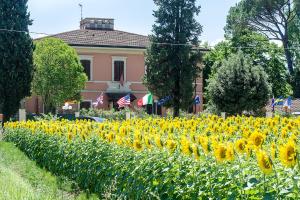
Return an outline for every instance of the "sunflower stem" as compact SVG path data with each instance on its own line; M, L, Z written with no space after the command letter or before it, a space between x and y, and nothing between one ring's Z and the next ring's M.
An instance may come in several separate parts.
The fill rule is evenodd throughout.
M299 154L297 151L296 156L296 157L298 168L298 173L300 173L300 163L299 158ZM299 194L299 188L297 183L295 183L297 188L297 194ZM295 169L294 171L296 171ZM296 172L296 174L297 174L297 173Z
M294 191L296 194L296 196L298 196L299 190L297 183L295 178L292 178L293 182ZM297 171L294 167L293 172L295 173L293 175L294 177L297 176Z
M239 170L241 175L240 180L241 186L240 191L241 189L241 195L243 199L244 193L243 187L244 181L242 180L246 180L244 178L244 174L242 170ZM238 154L234 151L237 157L238 162L240 167L240 169L242 169L242 165Z
M296 158L299 172L300 174L300 164L299 157L299 153L297 151L296 156Z
M272 166L273 164L276 179L276 185L277 183L276 191L278 197L279 195L279 181L277 171L275 165L271 159L272 163Z
M264 173L263 175L264 185L263 183L264 187L264 193L266 193L266 175Z

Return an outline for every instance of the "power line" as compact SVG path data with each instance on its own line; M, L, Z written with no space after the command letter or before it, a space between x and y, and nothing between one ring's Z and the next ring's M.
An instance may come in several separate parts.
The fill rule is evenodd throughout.
M43 35L50 36L55 34L42 33L42 32L25 31L18 30L6 29L1 29L0 27L0 31L9 32L23 33L27 33L28 35L28 33L33 34Z
M160 43L152 42L152 44L163 45L178 46L189 46L193 47L195 45L189 44L185 44L169 43ZM256 49L261 47L255 46L250 47L252 46L250 46L246 47L245 45L244 47L242 46L235 47L232 46L228 47L228 49L232 48L237 49ZM295 47L285 48L291 50L296 50L300 49L300 46L293 46ZM213 48L216 46L206 46L209 48ZM203 47L201 48L202 47L198 48L194 48L196 49L203 49Z
M48 36L52 36L56 34L51 34L42 32L26 31L17 30L7 29L1 29L0 27L0 31L7 32L25 33L30 34L43 35ZM151 44L161 45L178 46L189 46L193 47L195 45L183 43L182 44L178 43L166 43L152 42ZM241 46L239 47L230 47L228 48L243 49L254 49L261 48L256 46L251 47ZM285 49L292 50L300 50L300 46L296 46L287 48ZM203 47L196 47L193 49L203 49ZM206 46L209 48L214 48L214 46Z

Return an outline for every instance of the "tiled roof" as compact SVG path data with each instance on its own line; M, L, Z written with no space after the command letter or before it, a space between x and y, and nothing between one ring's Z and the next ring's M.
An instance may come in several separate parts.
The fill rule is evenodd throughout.
M85 46L102 47L135 48L147 48L149 44L149 38L146 36L131 33L115 30L88 30L80 29L77 30L56 34L51 37L53 37L61 39L67 43L72 46Z

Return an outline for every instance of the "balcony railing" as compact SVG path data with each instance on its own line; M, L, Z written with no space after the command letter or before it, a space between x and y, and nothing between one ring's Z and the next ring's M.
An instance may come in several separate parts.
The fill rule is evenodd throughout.
M108 85L107 92L129 92L131 91L130 87L131 83L129 82L125 82L122 84L119 82L113 81L111 81L107 83Z

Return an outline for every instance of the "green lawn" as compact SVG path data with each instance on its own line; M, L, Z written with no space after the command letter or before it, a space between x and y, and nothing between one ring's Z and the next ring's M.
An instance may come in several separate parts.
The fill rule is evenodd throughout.
M54 176L45 170L40 168L32 161L12 144L0 141L0 200L46 200L59 199L63 200L74 199L80 200L83 199L87 199L86 195L83 193L76 192L72 183L68 181L64 181ZM89 199L96 199L96 197L92 197Z

